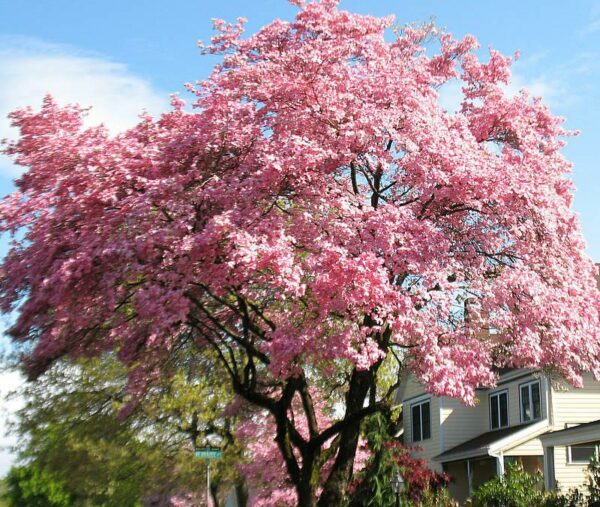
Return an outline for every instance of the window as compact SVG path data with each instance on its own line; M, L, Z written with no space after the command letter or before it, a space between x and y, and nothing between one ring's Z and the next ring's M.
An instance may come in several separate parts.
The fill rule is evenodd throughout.
M504 391L495 393L489 396L490 410L490 426L492 430L506 427L509 425L508 410L508 391Z
M412 434L412 441L417 442L431 438L430 401L423 401L425 402L418 403L411 406Z
M540 385L539 381L535 381L520 386L521 416L521 422L527 422L541 418L541 400Z
M571 464L588 464L591 459L595 456L598 457L598 451L599 443L584 443L571 446L567 447L568 463Z

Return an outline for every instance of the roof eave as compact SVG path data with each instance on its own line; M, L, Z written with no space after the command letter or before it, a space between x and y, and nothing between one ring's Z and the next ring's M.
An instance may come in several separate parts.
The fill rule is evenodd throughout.
M437 462L444 463L466 459L485 456L497 457L497 454L507 451L538 436L544 432L550 427L548 419L544 419L536 423L526 427L516 433L500 439L490 445L467 451L446 455L441 454L431 459Z
M549 419L543 419L538 422L529 426L527 426L518 432L501 439L489 446L489 450L490 454L495 454L507 451L530 440L539 436L550 428Z
M594 424L594 426L582 428L577 431L577 427L569 428L573 430L566 433L559 431L557 435L553 435L553 433L548 433L540 436L540 439L544 447L555 446L564 446L594 441L600 439L600 426Z

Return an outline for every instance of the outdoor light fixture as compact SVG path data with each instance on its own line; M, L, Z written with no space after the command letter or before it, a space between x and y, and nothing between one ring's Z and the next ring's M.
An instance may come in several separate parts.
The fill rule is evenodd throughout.
M404 480L402 476L399 472L395 472L397 473L392 477L391 482L392 487L396 495L396 503L397 507L400 507L401 504L400 499L400 494L404 487Z

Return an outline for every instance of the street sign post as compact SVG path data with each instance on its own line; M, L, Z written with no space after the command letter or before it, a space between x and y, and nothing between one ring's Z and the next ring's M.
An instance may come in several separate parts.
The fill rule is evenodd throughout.
M202 448L195 449L195 455L197 458L206 459L207 461L207 493L206 491L207 506L210 506L210 464L212 459L221 459L222 452L219 448L207 447Z

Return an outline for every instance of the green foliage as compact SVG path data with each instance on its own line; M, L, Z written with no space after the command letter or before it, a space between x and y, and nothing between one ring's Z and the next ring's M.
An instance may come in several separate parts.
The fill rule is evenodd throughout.
M213 360L208 355L190 354L187 350L180 361L174 361L169 375L156 380L127 416L123 418L123 410L129 406L131 399L127 389L127 370L110 354L100 358L58 363L38 380L26 386L21 394L27 402L19 412L12 430L20 435L19 457L26 466L17 469L32 470L50 474L70 496L69 506L135 507L147 500L163 505L175 493L198 492L205 487L206 462L193 457L194 448L210 444L224 448L223 458L212 464L212 490L217 494L226 492L232 484L240 483L235 464L241 460L241 451L232 433L232 420L222 417L223 410L232 399L232 394L227 388L226 377L220 369L213 366L208 375L197 375L199 363Z
M378 414L364 420L364 430L369 448L374 454L362 476L360 485L349 503L349 507L365 506L392 507L396 506L396 495L391 484L391 479L398 469L393 457L386 444L390 439L389 423L382 415Z
M538 485L541 479L541 473L531 474L526 472L519 463L509 463L504 474L503 478L497 477L485 483L475 490L472 498L474 506L489 507L535 507L544 505L545 501L545 494L539 489Z
M9 507L68 507L72 506L75 499L72 494L68 491L66 485L52 473L45 469L42 469L34 465L13 467L10 471L6 479L7 490L5 494Z
M600 462L597 457L593 457L587 467L586 480L584 486L586 494L582 493L578 488L571 489L565 494L554 494L545 507L600 507Z
M5 477L4 479L0 479L0 507L10 507L7 496L7 482Z
M586 489L588 494L588 500L590 505L599 506L600 504L600 462L596 456L591 459L587 469Z
M393 436L394 424L392 419L384 414L380 413L366 419L363 424L363 429L371 455L364 470L359 476L356 490L348 504L349 507L394 507L397 501L397 497L392 485L392 478L399 472L403 477L405 482L402 494L402 505L406 506L411 505L444 507L455 504L444 487L444 477L430 470L423 460L412 457L411 450L398 442Z
M446 487L441 487L434 490L430 489L426 490L423 495L418 504L418 507L457 507L458 503L451 497L449 492Z
M570 490L565 494L554 491L547 494L543 507L585 507L588 505L586 497L576 488Z
M537 485L541 479L541 474L530 474L524 471L518 463L511 464L507 468L504 478L496 478L479 487L473 495L473 502L474 506L492 507L600 507L600 462L594 457L588 466L585 488L587 494L583 494L578 488L572 489L565 493L560 493L556 491L545 493L538 489Z

